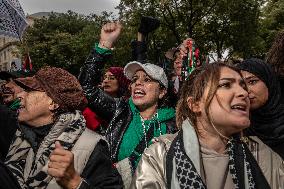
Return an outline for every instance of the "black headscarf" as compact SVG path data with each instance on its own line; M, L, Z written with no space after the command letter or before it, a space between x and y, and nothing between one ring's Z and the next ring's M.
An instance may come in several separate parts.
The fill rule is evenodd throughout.
M279 82L276 75L273 71L271 67L262 60L253 58L248 59L237 65L237 67L244 71L250 72L256 76L265 83L268 89L268 94L269 94L267 102L261 107L255 110L251 111L251 125L249 128L247 133L250 135L254 135L258 137L267 145L276 152L284 159L284 107L281 103L281 91Z

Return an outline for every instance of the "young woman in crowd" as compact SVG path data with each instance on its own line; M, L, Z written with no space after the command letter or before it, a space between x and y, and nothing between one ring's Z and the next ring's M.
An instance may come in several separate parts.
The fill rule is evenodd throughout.
M103 77L102 85L101 86L105 93L109 95L114 98L123 98L128 99L130 95L129 88L130 80L125 77L124 75L123 68L121 67L110 67L105 73ZM94 112L89 108L87 107L83 112L84 117L86 120L86 124L88 128L97 132L101 134L105 134L105 131L108 123L104 120L103 120Z
M100 42L96 46L91 55L82 67L79 79L89 102L88 106L102 118L110 123L106 132L106 137L110 145L112 162L113 161L123 177L125 188L129 187L134 171L142 153L151 143L152 139L163 134L176 132L175 121L175 113L174 109L163 106L163 99L165 98L168 85L168 81L164 71L161 67L151 64L142 64L138 62L131 62L125 66L124 71L127 78L131 80L131 96L129 100L113 98L108 95L102 90L98 86L104 64L110 53L114 43L120 34L121 26L119 23L109 23L104 25L101 31Z
M283 163L284 153L284 108L281 102L281 91L277 77L270 66L260 59L251 58L244 61L238 65L247 84L251 104L250 108L251 112L251 126L246 130L246 134L248 136L248 144L259 163L267 179L271 184L272 188L284 188L284 167Z
M173 188L177 189L190 188L230 189L235 188L260 188L265 189L270 187L256 161L245 144L240 139L240 132L250 126L249 113L249 101L248 94L245 83L239 71L227 65L220 63L213 63L196 69L190 75L188 79L184 82L180 98L177 105L176 114L177 126L181 129L179 133L174 135L167 135L160 137L158 141L149 147L144 153L137 168L131 184L131 188Z

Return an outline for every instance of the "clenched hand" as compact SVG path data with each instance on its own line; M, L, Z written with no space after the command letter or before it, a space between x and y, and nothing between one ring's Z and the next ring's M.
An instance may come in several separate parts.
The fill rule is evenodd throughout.
M55 144L55 148L53 152L51 153L50 157L50 161L48 165L48 174L54 177L59 185L67 189L73 189L77 188L81 181L81 177L80 176L76 171L74 167L74 157L73 153L69 151L64 149L58 141L56 141Z

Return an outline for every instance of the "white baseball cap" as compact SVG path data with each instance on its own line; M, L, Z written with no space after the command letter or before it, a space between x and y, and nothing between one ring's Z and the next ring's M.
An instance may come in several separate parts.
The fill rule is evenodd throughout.
M132 78L137 71L140 70L144 70L146 73L148 75L153 79L158 81L161 84L167 89L168 87L168 80L163 68L160 67L156 65L149 63L142 64L142 63L135 61L131 61L133 62L129 62L124 68L124 73L126 77L130 80L132 80Z

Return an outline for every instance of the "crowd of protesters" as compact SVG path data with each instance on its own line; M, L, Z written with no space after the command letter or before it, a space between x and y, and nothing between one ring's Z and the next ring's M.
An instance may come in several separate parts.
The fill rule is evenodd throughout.
M110 22L102 26L99 40L81 67L78 78L62 68L45 67L36 72L0 72L1 85L0 126L0 188L56 188L78 189L97 188L142 188L159 189L163 188L182 189L188 188L229 189L235 188L246 189L284 189L284 108L283 104L284 50L284 33L280 31L269 52L266 60L251 58L234 65L222 62L209 63L201 59L200 53L193 39L187 38L177 47L171 49L164 55L172 65L172 70L168 70L147 59L147 35L159 27L159 21L150 17L142 17L136 41L132 42L132 60L123 67L113 66L106 68L106 62L112 59L112 52L122 31L122 25L118 22Z

